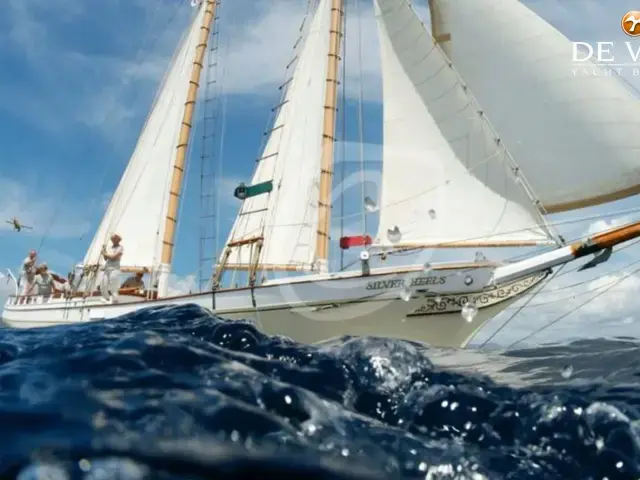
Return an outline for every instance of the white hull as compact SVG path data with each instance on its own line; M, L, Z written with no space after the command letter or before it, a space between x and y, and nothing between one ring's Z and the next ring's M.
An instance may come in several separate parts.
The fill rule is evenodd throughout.
M485 322L499 313L546 277L546 273L539 273L495 287L488 286L494 268L480 267L462 269L449 267L424 274L416 268L398 269L379 269L367 277L351 272L333 275L305 277L267 284L253 289L236 289L166 298L152 301L140 301L132 297L123 298L119 304L106 304L99 298L65 300L61 298L47 299L35 297L28 305L19 297L10 297L2 316L5 325L16 328L28 328L80 323L118 317L142 308L167 305L196 304L211 311L224 318L235 320L247 319L253 321L260 330L268 334L283 335L304 343L314 343L344 335L391 337L423 342L436 346L451 347L464 347ZM479 309L478 314L472 322L467 322L459 312L468 300L474 300ZM410 284L411 300L405 301L399 295ZM470 277L474 279L473 284L467 285Z

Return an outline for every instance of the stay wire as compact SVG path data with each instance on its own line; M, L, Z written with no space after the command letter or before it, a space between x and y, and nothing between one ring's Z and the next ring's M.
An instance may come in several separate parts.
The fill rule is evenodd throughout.
M343 7L344 11L343 20L343 28L344 34L342 38L343 45L342 46L344 52L343 56L344 60L341 62L342 70L342 81L341 98L342 112L341 116L342 124L342 133L343 137L342 141L341 152L342 156L340 169L341 177L341 184L343 187L340 197L340 238L344 237L345 215L345 198L344 185L346 170L346 149L347 127L347 118L346 111L347 107L346 94L347 68L346 64L347 42L347 37L346 33L347 25L347 3L345 2ZM340 247L340 271L344 271L345 250Z
M134 64L139 65L144 64L146 60L150 57L153 50L163 35L149 35L144 36L141 40L140 44L134 56ZM47 239L63 208L63 204L59 204L55 209L47 226L41 237L37 250L39 252L43 247ZM180 7L178 4L173 10L165 24L164 30L166 31L176 16ZM98 190L101 190L104 185L107 175L108 170L111 164L105 166L102 172L100 181L98 185ZM120 85L120 92L129 83L129 79L124 78ZM155 18L159 10L159 5L155 10L151 18ZM107 107L107 111L115 105L115 95L110 107ZM133 100L135 102L142 92L139 92ZM106 115L101 122L103 124L106 120ZM144 50L148 51L147 55L143 55ZM84 237L84 233L78 238L81 239ZM156 29L150 28L150 30L157 31ZM146 50L147 44L149 48Z
M363 37L362 24L360 12L360 4L359 0L355 0L355 13L357 21L358 37L358 60L359 72L358 105L358 130L360 170L361 191L362 229L363 235L368 234L367 217L367 211L365 207L366 185L366 164L364 152L364 130L363 99L364 95L363 90L363 55L362 50Z
M485 346L498 334L525 308L526 308L533 299L542 294L544 289L550 284L553 279L562 277L564 275L575 272L583 266L579 265L560 274L568 264L563 264L541 285L535 293L530 294L529 298L519 307L516 310L507 320L503 322L501 326L488 337L478 348L482 348ZM595 279L590 279L570 285L546 291L546 294L577 287L591 282ZM636 239L616 249L616 253L639 243L640 239ZM625 265L622 269L627 268L635 263L633 261L631 264ZM536 304L535 306L542 306L548 303L554 303L552 302L548 302L546 303Z
M507 346L505 350L509 350L516 345L529 339L563 320L573 313L577 311L601 296L623 281L639 272L640 272L640 267L639 267L622 276L610 285L589 299L572 309L553 320L549 322L532 332ZM640 259L628 265L629 266L640 263Z
M489 342L507 326L532 300L538 296L542 291L564 268L568 264L562 264L556 271L552 273L550 277L540 285L536 292L532 293L529 297L507 320L503 322L501 326L490 335L478 348L483 348Z

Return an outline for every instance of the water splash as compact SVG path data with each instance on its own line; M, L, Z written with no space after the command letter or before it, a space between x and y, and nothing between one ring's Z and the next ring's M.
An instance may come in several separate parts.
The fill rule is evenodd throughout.
M367 196L367 197L364 198L364 206L367 212L372 213L377 211L378 210L378 206L376 202L371 198Z
M400 241L402 237L401 231L400 230L398 226L394 226L394 228L392 229L388 229L387 232L387 236L390 242L392 243L396 243Z
M461 311L461 315L466 321L470 323L474 321L478 314L478 309L474 302L466 302Z

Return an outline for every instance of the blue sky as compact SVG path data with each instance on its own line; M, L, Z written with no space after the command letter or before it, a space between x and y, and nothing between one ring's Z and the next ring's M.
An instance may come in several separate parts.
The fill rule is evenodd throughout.
M126 164L164 69L190 14L189 0L55 0L3 0L0 4L0 188L0 217L4 220L14 215L35 228L33 232L13 233L8 225L0 223L0 270L15 269L30 248L40 248L40 258L62 273L83 257L104 208ZM305 0L275 0L271 2L236 0L224 5L220 13L224 96L227 117L224 155L223 174L219 242L224 241L238 207L230 192L238 181L249 180L272 106L278 102L278 91L306 4ZM367 195L377 198L376 184L380 158L381 114L377 43L370 2L362 2L359 23L350 2L346 60L348 76L345 87L349 128L345 136L347 159L357 158L359 138L355 124L360 70L357 57L358 37L362 36L365 156L370 170ZM620 40L619 17L638 5L631 0L528 0L524 2L574 41ZM198 270L199 215L199 159L196 154L190 165L174 265L177 288L193 288L193 274ZM617 299L625 310L614 314L622 319L633 313L633 291L640 283L635 277L615 288L606 301L592 302L590 309L611 310L607 305ZM595 273L565 275L559 286L591 279L602 282L607 273L618 270L640 253L633 246ZM359 232L359 186L354 185L345 196L348 232ZM613 209L640 208L640 200L632 198L606 206L558 217L560 221ZM604 228L604 223L582 222L560 229L569 237L579 237L589 229ZM426 0L414 2L420 13L425 13ZM347 172L354 173L356 164L348 164ZM640 88L640 78L628 79ZM600 288L600 283L579 288ZM462 252L470 260L474 252ZM576 14L586 15L575 23Z

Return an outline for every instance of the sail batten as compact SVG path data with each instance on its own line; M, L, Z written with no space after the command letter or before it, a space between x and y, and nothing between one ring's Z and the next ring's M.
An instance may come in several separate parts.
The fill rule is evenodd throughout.
M169 203L171 175L175 162L180 130L192 73L192 64L199 41L200 31L206 9L203 2L196 7L194 15L173 56L169 67L161 84L124 173L115 191L83 261L84 266L96 265L102 262L101 250L113 232L121 235L124 248L124 253L121 261L123 268L142 269L153 269L161 263L160 257Z
M274 187L270 192L245 199L233 225L220 261L224 265L233 266L237 269L251 269L243 267L257 263L261 266L285 266L289 269L310 269L315 261L318 221L319 181L321 170L323 115L330 33L331 9L330 0L320 0L297 55L293 74L286 84L283 99L275 109L276 115L265 146L250 184L256 185L271 181Z
M377 246L418 245L423 247L489 245L537 245L550 243L551 236L533 198L529 195L506 150L473 100L448 58L434 40L406 0L376 0L376 15L380 42L383 85L383 157L382 190L380 202L380 225L376 242ZM400 231L393 239L387 232Z
M546 212L555 213L598 205L637 194L640 190L640 137L636 134L640 121L640 99L615 75L607 75L606 68L587 61L578 66L572 63L573 42L518 0L486 0L482 2L470 2L463 0L430 0L438 14L438 29L450 34L449 50L451 58L514 157ZM589 75L583 75L583 68L588 69Z

